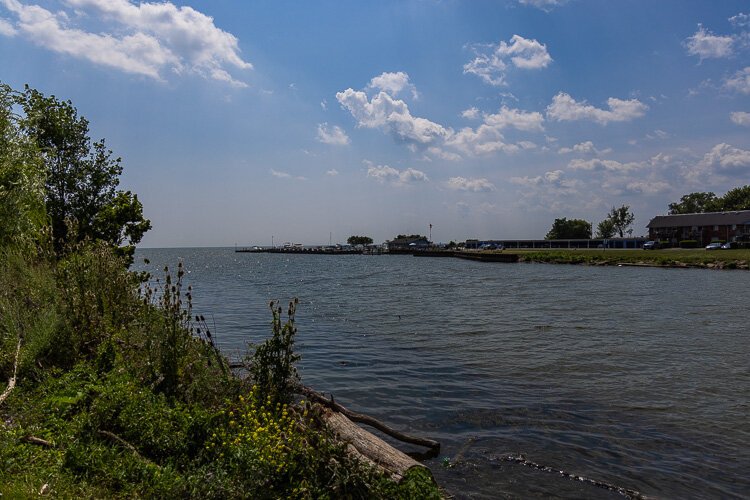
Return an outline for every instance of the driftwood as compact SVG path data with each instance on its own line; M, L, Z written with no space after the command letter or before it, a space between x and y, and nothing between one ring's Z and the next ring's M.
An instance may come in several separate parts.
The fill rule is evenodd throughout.
M434 440L408 435L391 428L378 420L370 416L352 411L341 405L335 402L333 398L329 399L320 393L306 386L302 386L298 389L299 393L318 403L346 416L350 421L366 424L400 441L430 448L426 458L430 458L438 455L440 450L440 443Z
M9 396L11 392L14 388L16 384L17 371L21 345L21 339L19 335L15 357L13 373L12 377L9 380L8 385L0 396L0 404Z
M401 441L430 448L429 452L423 455L428 458L439 454L440 444L432 440L408 435L393 429L372 417L352 411L339 404L308 387L300 386L298 392L324 407L322 418L329 428L335 432L341 440L347 443L349 452L364 462L369 463L389 474L394 481L399 482L409 470L417 467L427 469L424 465L413 458L390 445L380 438L358 426L354 422L363 423L373 427L390 436Z
M387 473L395 482L400 482L410 469L417 467L427 469L424 465L393 447L378 437L366 431L354 423L341 413L325 407L322 413L322 420L335 432L339 439L346 443L348 451L357 458L376 467Z
M50 448L54 448L54 444L44 439L29 435L20 439L23 441L32 444Z

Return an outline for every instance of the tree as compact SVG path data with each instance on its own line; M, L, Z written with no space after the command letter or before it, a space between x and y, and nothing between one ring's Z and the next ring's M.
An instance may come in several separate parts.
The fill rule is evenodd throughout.
M719 209L720 201L713 192L696 192L682 196L679 202L669 203L669 214L678 214L701 213L715 211Z
M350 236L347 240L348 245L369 245L373 243L373 238L366 236Z
M46 97L41 93L26 86L24 92L19 94L17 100L26 115L21 121L22 130L36 145L40 153L46 176L45 203L50 220L54 245L58 254L62 253L68 244L91 239L101 239L117 246L128 243L123 252L132 254L133 247L151 227L149 220L144 218L142 206L135 195L117 189L122 169L120 158L113 158L112 151L107 149L104 140L92 143L89 137L89 122L83 117L79 117L76 109L70 101L60 101L54 96Z
M735 188L727 192L720 200L720 210L727 211L750 210L750 185L747 185Z
M620 238L624 237L625 231L631 226L635 219L635 217L630 211L630 206L624 205L618 208L612 207L606 219L599 224L597 229L601 238L611 238L615 233L619 234Z
M608 218L600 222L597 227L597 232L596 237L602 239L606 239L611 238L616 234L616 230L612 221Z
M581 219L574 219L568 220L564 218L555 219L555 220L550 230L544 238L549 240L556 239L591 239L592 225L591 223Z
M40 157L34 144L20 132L19 117L13 110L18 94L6 84L0 84L0 246L13 245L24 246L41 242L42 232L47 220L44 202L44 174Z

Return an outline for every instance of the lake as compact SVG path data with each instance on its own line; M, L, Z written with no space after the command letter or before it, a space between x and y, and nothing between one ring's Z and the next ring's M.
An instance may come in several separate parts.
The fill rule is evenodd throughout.
M484 263L448 258L415 258L407 255L345 256L235 253L231 248L138 249L134 268L161 275L166 264L174 269L181 260L187 269L186 282L193 287L193 313L204 314L224 353L240 358L248 342L260 342L270 334L269 300L299 298L297 346L302 358L299 367L303 382L354 410L367 413L400 430L438 440L442 445L440 457L426 461L439 483L457 498L623 498L619 493L561 475L561 471L660 498L748 498L750 482L750 273L743 271ZM519 455L556 471L543 470L503 459Z

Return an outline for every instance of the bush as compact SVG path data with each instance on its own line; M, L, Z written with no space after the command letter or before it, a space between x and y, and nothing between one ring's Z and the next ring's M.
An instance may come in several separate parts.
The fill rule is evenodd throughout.
M680 248L696 248L699 246L698 241L694 240L681 240L679 243Z

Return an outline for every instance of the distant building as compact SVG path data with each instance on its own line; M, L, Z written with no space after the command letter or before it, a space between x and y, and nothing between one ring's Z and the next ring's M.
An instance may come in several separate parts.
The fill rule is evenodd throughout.
M387 242L388 250L391 251L422 249L427 248L431 243L424 237L404 237L402 238L395 238L394 240Z
M714 241L750 241L750 210L739 211L686 214L655 216L648 225L650 239L660 241L669 241L671 245L676 245L683 240L696 240L702 245L706 245Z

